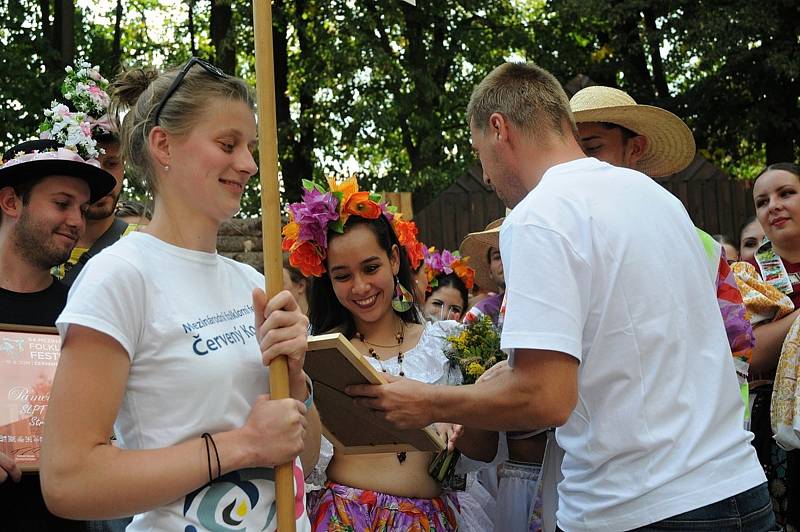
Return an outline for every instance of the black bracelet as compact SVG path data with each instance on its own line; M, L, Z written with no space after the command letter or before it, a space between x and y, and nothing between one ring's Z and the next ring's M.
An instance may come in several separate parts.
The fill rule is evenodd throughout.
M208 475L209 479L208 484L209 486L212 482L212 478L211 459L209 444L207 436L211 436L207 433L203 433L201 437L202 437L205 443L206 451L207 455L208 469Z
M211 443L213 447L215 456L217 463L217 476L215 480L220 478L221 476L221 463L216 444L211 435L207 433L208 439Z

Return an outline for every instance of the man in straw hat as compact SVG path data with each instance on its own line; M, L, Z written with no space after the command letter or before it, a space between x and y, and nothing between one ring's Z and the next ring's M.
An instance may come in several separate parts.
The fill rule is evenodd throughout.
M617 166L632 168L653 177L667 176L685 169L694 159L696 150L693 135L684 122L673 113L657 107L637 104L628 94L615 88L600 86L590 86L577 92L569 102L578 128L580 143L586 155Z
M469 263L475 272L475 281L481 289L494 292L477 303L465 314L464 322L474 321L484 315L488 315L496 327L497 325L505 290L505 282L503 266L499 246L499 229L504 219L503 217L488 224L483 232L471 233L463 240L459 250L462 257L469 257Z
M105 196L114 186L114 178L101 168L97 161L88 160L50 140L35 140L20 144L5 152L0 170L0 324L52 326L66 303L68 289L49 273L52 267L66 260L85 228L85 212L90 202ZM4 513L3 523L7 530L84 530L85 524L56 517L47 511L40 491L38 475L27 475L20 479L13 461L0 457L0 465L19 485L7 483L0 486L0 497L9 511Z
M626 93L618 89L602 86L591 86L578 91L569 102L576 122L581 145L585 154L613 165L635 169L652 177L659 177L673 174L683 170L691 163L695 155L695 144L691 131L679 117L661 108L638 104ZM748 404L749 387L747 380L750 360L755 341L750 321L746 317L746 310L733 273L729 266L722 246L714 238L698 228L697 232L706 250L709 268L716 269L716 293L744 403ZM749 425L749 411L744 415Z
M485 179L512 210L499 233L508 293L501 347L509 353L509 365L480 384L456 387L432 386L393 377L388 384L351 386L347 391L363 406L399 427L420 427L439 420L481 429L524 431L556 426L556 437L564 452L558 495L557 527L565 531L630 530L657 523L667 528L719 527L733 522L750 530L774 530L774 521L763 473L742 422L744 410L735 381L724 330L715 300L707 287L712 275L694 228L680 201L642 173L585 157L576 139L576 130L566 94L552 75L532 64L507 63L495 69L474 90L467 111L473 146L481 160Z

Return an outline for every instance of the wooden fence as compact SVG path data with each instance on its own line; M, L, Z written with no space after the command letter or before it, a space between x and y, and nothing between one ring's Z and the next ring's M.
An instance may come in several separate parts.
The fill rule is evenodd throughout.
M440 249L457 250L463 237L470 232L482 230L490 222L505 215L505 205L497 198L492 189L483 183L482 172L479 164L474 164L446 190L424 208L416 213L414 219L420 230L418 237L420 241L429 246L435 246Z
M737 240L740 227L754 212L751 183L732 179L707 160L698 155L692 163L682 172L656 180L682 201L696 226L711 234L725 233ZM483 183L481 167L477 163L472 166L437 198L413 216L420 230L419 239L427 245L453 250L458 249L461 241L467 233L481 230L490 222L505 215L505 207L490 188Z

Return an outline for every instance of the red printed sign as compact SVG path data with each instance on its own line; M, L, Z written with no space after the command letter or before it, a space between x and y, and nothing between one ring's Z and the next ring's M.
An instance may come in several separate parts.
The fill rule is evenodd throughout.
M44 428L44 422L52 384L60 354L60 339L55 328L0 326L15 330L0 330L0 451L14 458L22 470L39 470L39 454Z

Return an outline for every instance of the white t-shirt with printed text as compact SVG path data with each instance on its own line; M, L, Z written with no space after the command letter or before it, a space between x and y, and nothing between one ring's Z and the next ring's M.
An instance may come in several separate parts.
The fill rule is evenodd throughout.
M252 268L218 255L176 247L145 233L133 233L92 258L75 281L57 325L63 338L71 324L78 324L105 333L118 341L129 355L131 363L125 393L114 427L120 446L127 449L158 449L200 437L203 432L213 433L243 426L257 397L268 392L268 369L263 366L255 334L251 289L264 286L264 277ZM254 468L232 472L215 482L167 505L134 517L128 531L276 530L273 468ZM305 511L302 469L298 459L295 463L297 531L311 529Z
M509 352L512 365L515 349L555 350L579 359L577 404L565 425L556 430L558 443L564 450L557 517L560 528L568 531L629 530L722 500L765 482L765 477L750 443L753 435L742 428L743 408L723 323L713 293L707 260L694 227L682 203L644 174L586 158L554 166L506 219L501 229L500 243L507 284L507 300L501 346Z

